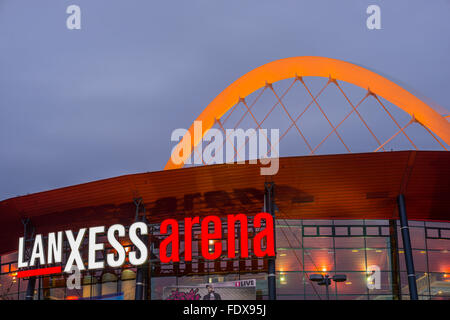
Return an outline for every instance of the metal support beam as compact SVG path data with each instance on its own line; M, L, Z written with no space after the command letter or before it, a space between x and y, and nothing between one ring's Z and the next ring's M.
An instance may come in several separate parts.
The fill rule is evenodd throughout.
M149 258L147 263L146 264L147 281L146 282L146 300L151 300L152 296L151 293L152 285L151 287L152 271L152 265L151 263L152 255L154 251L153 236L153 231L154 233L153 227L150 227L149 230L148 240L149 248Z
M413 260L413 256L412 251L407 216L405 204L405 200L403 194L400 194L397 199L400 221L403 243L405 259L407 272L409 291L411 300L418 300L417 286Z
M271 214L273 218L274 222L274 235L275 257L269 257L268 262L268 292L269 300L276 300L276 273L275 269L276 255L276 238L275 215L274 192L274 182L265 182L264 203L264 211Z
M28 261L31 257L31 252L29 246L27 249L27 245L29 241L33 239L34 233L34 228L29 218L23 218L22 222L24 226L24 257L25 261ZM33 300L36 282L36 277L30 277L28 280L27 289L26 293L25 300Z
M146 267L145 271L147 276L146 279L146 291L145 300L151 300L151 273L152 271L150 263L150 251L149 254L149 260L147 264L146 262ZM151 235L149 238L151 239Z
M398 245L398 238L396 220L392 219L389 220L390 234L390 251L392 288L392 294L394 300L401 300L401 287L400 270L399 266Z
M28 281L27 289L26 294L25 300L33 300L35 287L36 281L36 277L30 277Z
M135 296L135 300L143 300L143 293L145 285L144 280L144 271L142 267L138 267L137 269L136 276Z

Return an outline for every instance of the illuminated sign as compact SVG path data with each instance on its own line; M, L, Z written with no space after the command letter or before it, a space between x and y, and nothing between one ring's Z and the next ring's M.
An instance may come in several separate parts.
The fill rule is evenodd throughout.
M231 281L211 283L207 283L188 286L168 286L163 288L163 300L239 300L256 300L256 279L247 279L245 280Z
M120 224L112 225L107 229L103 226L80 229L76 235L70 230L49 233L45 245L43 236L39 234L35 236L29 261L24 261L25 242L24 237L19 238L18 263L18 268L28 268L32 270L23 270L19 271L18 277L25 277L63 272L61 267L54 267L42 268L42 266L62 263L63 245L63 237L68 241L70 252L63 271L69 273L74 264L80 270L86 270L80 251L83 247L83 242L87 238L88 256L87 269L102 269L108 267L116 268L125 264L126 257L131 265L138 266L148 262L149 251L142 237L148 235L148 225L143 222L135 222L129 227L128 238L133 245L132 250L127 252L119 239L126 237L126 228ZM221 242L223 235L221 218L214 216L207 216L201 219L197 216L184 218L184 261L192 261L192 234L194 225L200 225L201 231L201 256L207 260L215 260L222 256L224 249ZM245 258L249 257L248 218L243 214L228 215L226 220L227 226L226 253L228 258L236 258L236 246L235 239L238 238L240 243L240 257ZM262 212L257 214L253 219L253 227L260 229L253 237L253 252L256 257L275 256L274 239L274 225L273 218L270 214ZM164 263L180 261L180 230L178 221L174 219L165 219L160 226L160 235L168 235L159 243L160 261ZM97 242L98 236L105 233L108 242L115 252L107 253L105 259L98 259L97 252L105 250L105 243ZM234 232L238 222L240 226L239 235ZM39 265L40 269L32 269ZM265 226L262 230L263 222Z

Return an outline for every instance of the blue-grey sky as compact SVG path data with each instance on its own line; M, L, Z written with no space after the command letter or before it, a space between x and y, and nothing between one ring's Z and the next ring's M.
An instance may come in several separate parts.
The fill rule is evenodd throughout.
M450 74L450 0L371 0L179 0L173 1L119 0L0 0L0 199L131 173L162 170L174 145L169 142L172 129L188 127L209 102L228 85L245 73L265 63L285 57L313 55L337 58L368 67L410 87L449 110ZM378 4L381 8L382 30L367 30L366 25L366 9L369 4ZM81 30L67 30L66 25L66 9L71 3L81 7Z

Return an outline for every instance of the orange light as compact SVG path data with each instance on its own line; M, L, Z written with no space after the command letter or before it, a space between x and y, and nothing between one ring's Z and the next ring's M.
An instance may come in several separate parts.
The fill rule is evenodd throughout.
M18 273L17 270L17 268L15 266L11 265L10 268L10 272L12 273L8 274L12 277L16 277Z
M185 161L201 141L206 132L229 110L242 98L247 97L267 84L291 78L298 74L304 77L320 77L337 79L357 86L366 90L370 87L370 91L394 104L416 119L426 128L428 128L448 144L450 144L450 129L447 120L426 103L393 82L365 68L344 61L323 57L303 56L305 57L291 57L270 62L253 70L242 76L220 93L202 112L195 121L201 121L203 129L201 135L194 135L194 123L189 129L178 145L173 148L172 155L178 155L183 145L187 142L190 146L187 152L183 152L180 163L175 163L172 156L168 159L164 170L168 170L183 167Z
M285 273L280 273L280 284L286 284L287 282Z
M66 300L78 300L78 297L76 296L68 296L67 295Z

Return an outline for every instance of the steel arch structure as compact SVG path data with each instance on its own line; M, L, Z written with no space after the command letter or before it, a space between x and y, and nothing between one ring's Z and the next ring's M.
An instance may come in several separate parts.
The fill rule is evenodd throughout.
M254 69L241 77L226 88L205 108L195 121L201 121L203 129L201 136L194 136L194 124L192 124L187 133L174 149L172 154L165 166L164 170L174 169L183 167L185 161L192 153L195 148L201 141L203 137L226 112L249 95L258 90L278 81L293 78L303 81L301 77L320 77L329 78L329 82L334 82L338 85L336 80L347 82L364 89L379 101L377 96L381 97L400 108L411 116L411 122L416 121L423 125L430 134L434 133L443 140L446 144L450 145L450 124L445 117L441 115L426 103L397 84L374 72L360 66L340 60L325 57L309 56L293 57L277 60L266 64ZM190 152L186 152L182 156L183 163L177 164L172 161L172 155L180 151L180 146L184 143L187 136L193 137L190 143ZM399 126L400 132L404 130ZM337 131L335 127L332 132ZM280 98L276 96L280 103ZM310 93L313 100L317 103Z

